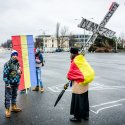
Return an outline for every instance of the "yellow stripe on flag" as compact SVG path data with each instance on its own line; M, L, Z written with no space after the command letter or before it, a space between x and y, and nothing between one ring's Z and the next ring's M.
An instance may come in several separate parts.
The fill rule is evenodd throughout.
M24 69L24 76L25 88L27 88L31 87L30 78L30 71L29 66L28 53L27 40L27 38L24 34L22 37L21 35L21 39L22 53L22 57Z
M89 64L83 55L78 55L74 60L75 64L76 64L80 71L83 75L84 77L84 81L79 84L84 84L85 85L93 81L95 74L94 70L93 69Z

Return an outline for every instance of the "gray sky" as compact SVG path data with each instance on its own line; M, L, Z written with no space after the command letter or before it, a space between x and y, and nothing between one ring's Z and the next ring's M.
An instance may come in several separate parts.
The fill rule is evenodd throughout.
M61 27L65 27L64 26L68 27L68 31L76 34L79 33L83 33L83 29L78 28L77 26L81 21L81 17L88 19L96 23L100 23L108 11L109 8L112 2L113 2L115 1L109 0L0 0L0 43L2 43L8 39L13 35L31 35L35 36L43 33L44 32L47 34L55 35L56 31L56 24L58 21L61 25ZM117 37L118 35L125 34L125 1L123 0L116 0L115 2L116 2L120 4L120 5L110 20L107 24L106 27L116 32Z

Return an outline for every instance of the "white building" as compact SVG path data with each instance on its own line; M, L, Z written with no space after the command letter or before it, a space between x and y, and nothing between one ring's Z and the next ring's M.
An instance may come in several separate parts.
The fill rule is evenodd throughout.
M43 39L43 48L45 52L52 52L56 51L57 47L58 49L57 38L56 37L48 35L40 35L35 38ZM60 37L59 42L59 48L62 48L64 50L68 50L69 48L69 38L67 37Z
M47 35L40 35L35 38L41 39L43 43L42 44L42 48L43 48L45 52L52 52L56 51L56 49L60 48L64 50L64 51L68 51L71 46L69 43L71 43L71 42L76 46L80 48L81 46L85 46L85 44L90 36L91 35L87 35L77 34L78 35L66 36L60 36L59 39L59 45L57 39L55 36Z

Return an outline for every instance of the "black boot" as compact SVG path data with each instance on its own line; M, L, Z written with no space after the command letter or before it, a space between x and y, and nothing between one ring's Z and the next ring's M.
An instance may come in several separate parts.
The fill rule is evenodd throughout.
M85 120L89 120L89 112L88 112L84 114L82 118Z
M70 121L75 122L81 122L81 118L72 117L74 118L70 118Z

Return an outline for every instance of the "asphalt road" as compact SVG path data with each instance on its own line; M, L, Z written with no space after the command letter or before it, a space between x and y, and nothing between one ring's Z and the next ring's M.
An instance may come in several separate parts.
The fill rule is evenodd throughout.
M56 107L54 109L54 104L56 99L58 95L62 89L64 84L67 82L66 78L66 74L69 68L70 63L69 54L68 52L63 52L59 53L47 53L44 55L45 59L45 65L42 70L42 78L45 89L44 93L28 91L28 94L18 94L18 105L22 108L22 112L18 113L12 113L11 118L9 119L5 118L4 107L4 83L2 80L2 75L3 65L9 58L9 53L0 53L0 125L72 125L76 124L81 125L125 125L125 79L125 53L94 53L86 54L86 57L95 70L96 74L95 80L90 84L89 92L90 110L90 117L89 121L83 121L80 123L73 123L69 121L70 115L71 90L71 88L68 89Z

